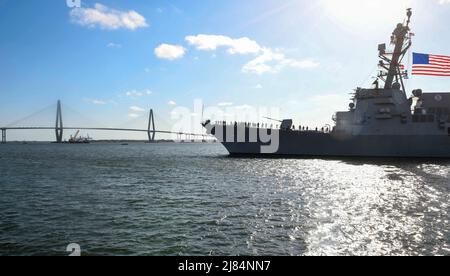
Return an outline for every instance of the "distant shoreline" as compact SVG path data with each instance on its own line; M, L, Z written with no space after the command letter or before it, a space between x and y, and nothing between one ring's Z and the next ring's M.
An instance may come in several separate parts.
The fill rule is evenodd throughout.
M185 140L181 141L169 140L157 140L153 142L149 142L148 140L93 140L88 143L89 144L109 143L113 144L134 143L156 144L161 143L217 143L214 141L205 141L199 140L195 139L197 140ZM53 141L9 141L5 144L55 144L55 142ZM69 144L68 142L64 142L61 144Z

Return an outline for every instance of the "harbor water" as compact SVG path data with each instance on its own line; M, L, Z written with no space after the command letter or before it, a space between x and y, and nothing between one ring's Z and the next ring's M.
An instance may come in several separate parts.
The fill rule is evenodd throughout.
M94 143L83 145L28 144L12 144L0 145L0 255L67 255L66 246L74 242L80 246L82 255L346 255L450 255L450 160L394 159L281 159L231 158L220 144L131 143L127 145Z

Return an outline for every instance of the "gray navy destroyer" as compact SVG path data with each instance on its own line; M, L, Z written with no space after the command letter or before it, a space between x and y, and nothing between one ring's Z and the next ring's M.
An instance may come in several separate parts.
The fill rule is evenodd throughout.
M273 127L261 124L214 122L208 121L202 123L208 133L214 135L221 142L231 155L243 155L262 156L266 155L289 156L372 157L407 157L450 158L450 93L440 93L424 92L420 89L413 90L412 95L408 97L405 88L404 80L408 77L408 73L401 64L412 44L412 34L410 29L411 9L408 9L406 22L398 24L392 35L391 40L394 50L388 53L386 43L378 46L381 69L371 89L357 88L347 111L343 112L338 112L332 117L335 123L333 127L312 130L303 128L294 129L292 120L282 120L280 126ZM277 145L273 151L263 150L268 144L267 138L260 135L267 132L269 134L277 133Z

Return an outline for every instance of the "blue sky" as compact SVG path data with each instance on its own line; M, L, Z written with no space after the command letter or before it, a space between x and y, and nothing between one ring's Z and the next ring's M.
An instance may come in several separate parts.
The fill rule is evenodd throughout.
M281 108L283 118L293 117L297 123L321 126L330 122L331 115L338 109L346 109L351 91L357 86L367 86L373 81L369 75L375 75L377 59L377 44L387 42L396 23L404 19L406 7L413 7L414 11L412 27L415 34L413 50L417 52L450 55L450 18L450 0L379 0L320 0L316 1L296 0L249 0L161 1L81 0L81 8L69 8L65 0L0 0L0 125L6 125L54 103L59 99L74 112L65 112L68 121L80 124L96 122L102 126L122 126L126 124L145 124L146 109L154 108L160 119L169 125L171 111L177 106L192 108L194 99L202 99L206 106L264 106ZM450 88L450 78L414 77L407 83L410 88L421 88L427 91L444 91ZM22 124L48 124L54 120L54 115L50 112L35 122L25 120ZM52 133L34 133L32 139L52 139ZM11 139L20 139L21 134L11 133ZM97 138L117 137L99 133Z

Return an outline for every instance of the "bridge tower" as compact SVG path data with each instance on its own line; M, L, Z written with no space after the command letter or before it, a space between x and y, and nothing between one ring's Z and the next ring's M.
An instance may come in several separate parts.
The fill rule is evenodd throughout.
M1 129L2 135L2 139L1 143L4 144L6 143L6 129Z
M153 109L151 109L150 112L149 116L148 129L148 135L149 141L150 143L155 141L156 130L155 127L154 116Z
M60 100L58 100L57 105L57 111L55 128L56 140L57 143L62 143L63 135L63 124L62 115L61 104Z

